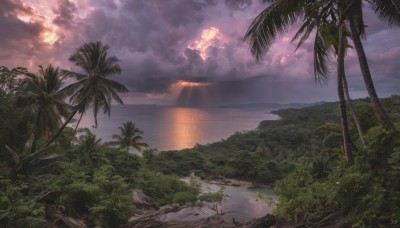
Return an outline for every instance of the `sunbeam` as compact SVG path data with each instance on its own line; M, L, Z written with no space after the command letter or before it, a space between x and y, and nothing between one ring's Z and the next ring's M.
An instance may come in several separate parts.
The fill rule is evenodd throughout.
M203 106L207 105L212 97L213 91L212 86L213 88L212 83L206 82L199 82L185 81L181 80L176 83L176 85L180 91L179 94L177 98L176 105L181 106Z

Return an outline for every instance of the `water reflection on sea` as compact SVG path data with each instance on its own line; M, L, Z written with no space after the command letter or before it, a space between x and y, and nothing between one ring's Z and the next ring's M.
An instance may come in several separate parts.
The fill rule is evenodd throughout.
M113 134L119 133L119 127L124 123L128 121L134 122L144 133L143 137L145 142L149 144L152 148L156 148L160 150L173 150L177 149L190 148L197 144L207 144L225 138L238 131L249 130L256 128L261 120L273 120L278 118L276 115L268 113L267 111L220 108L202 108L180 107L168 107L152 105L127 105L123 106L113 106L111 112L111 117L104 115L98 115L99 126L95 129L91 128L93 124L93 118L91 114L85 115L82 121L81 126L89 127L96 135L106 141L110 140Z

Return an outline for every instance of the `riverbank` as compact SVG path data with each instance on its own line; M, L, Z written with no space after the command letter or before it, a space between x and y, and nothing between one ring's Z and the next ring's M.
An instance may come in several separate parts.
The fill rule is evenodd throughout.
M223 191L223 196L220 200L212 201L199 201L195 203L182 205L176 204L167 205L157 209L151 208L151 204L146 208L140 205L143 209L139 210L134 217L129 219L130 227L139 227L146 223L156 225L167 225L167 227L217 227L218 224L222 224L226 227L236 227L240 225L250 224L253 220L263 217L267 214L272 213L272 209L265 201L261 200L260 194L268 197L277 198L271 189L255 189L253 183L245 181L232 179L220 178L216 180L201 180L199 177L193 176L181 178L185 183L194 182L201 188L201 194L217 193L219 191Z

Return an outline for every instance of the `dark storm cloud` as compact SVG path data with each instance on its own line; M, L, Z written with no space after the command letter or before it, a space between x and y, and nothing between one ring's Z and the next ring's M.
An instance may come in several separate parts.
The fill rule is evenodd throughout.
M127 10L131 9L134 13L139 10L143 10L149 9L155 13L159 17L170 25L174 27L194 25L204 20L205 18L204 14L202 14L202 10L210 6L214 6L217 2L216 0L192 1L171 0L167 1L143 1L146 3L133 3L133 1L128 1L125 6Z
M21 14L28 15L33 14L30 8L24 7L9 0L4 0L0 2L0 26L3 30L0 37L0 49L2 50L0 53L0 59L2 60L3 64L7 63L11 65L15 66L15 62L17 57L21 55L25 56L30 56L34 55L38 51L34 48L42 46L38 41L40 34L44 29L42 25L38 23L28 23L24 22L17 18L17 14Z
M250 6L251 6L252 2L252 0L225 0L225 4L231 8L237 10L241 10L245 9Z
M66 68L76 69L67 62L68 56L78 47L86 42L99 40L109 45L111 54L121 59L122 75L114 78L123 83L131 90L130 94L144 99L155 96L167 96L172 92L175 83L181 80L213 83L213 88L208 92L214 96L214 103L285 101L304 99L335 99L335 61L331 62L331 79L328 87L319 87L314 83L312 54L313 48L313 34L298 51L294 53L295 45L290 42L299 24L289 28L289 32L279 36L261 62L257 63L250 54L248 44L241 41L250 21L266 6L260 4L259 0L118 0L90 0L75 2L64 0L52 0L55 4L48 7L56 14L52 23L58 26L59 40L50 48L39 41L39 37L44 28L41 23L24 23L11 12L22 10L31 13L30 9L7 0L0 2L0 25L10 31L0 36L0 61L4 64L24 65L32 60L34 65L51 63ZM381 91L390 91L400 93L398 86L400 82L399 67L400 49L399 30L388 29L371 10L365 10L368 38L364 43L376 86ZM354 96L365 96L365 89L354 50L350 50L346 59L346 71L349 78L349 85ZM219 36L202 52L195 47L200 41L203 29L219 28Z
M74 4L68 0L58 0L57 8L53 10L56 15L57 15L55 19L53 20L54 24L64 28L69 28L74 25L75 20L75 13L77 9L75 5L76 4Z
M168 90L173 80L172 78L160 77L156 78L145 78L140 80L136 80L135 83L135 91L137 92L164 93L168 92Z
M228 44L222 49L212 46L206 51L209 56L204 62L198 50L187 48L191 43L200 38L202 29L212 25L205 24L206 19L203 10L209 7L215 7L216 1L179 1L173 2L159 1L130 1L122 4L119 9L111 9L102 8L93 10L88 19L83 31L87 37L101 37L104 42L109 43L118 56L123 60L122 65L124 70L123 79L131 90L136 91L154 93L165 93L171 85L180 80L196 80L207 81L211 78L232 77L239 76L238 66L229 67L229 60L234 53L235 46Z
M251 103L273 103L278 101L286 103L295 102L314 102L324 100L331 101L335 94L333 93L335 85L331 83L328 87L317 85L312 78L306 79L297 79L289 78L279 75L273 75L269 77L261 76L256 76L252 78L248 78L218 82L212 85L206 86L202 88L185 88L178 97L175 104L182 105L189 105L193 104L210 105L236 104ZM201 99L208 96L212 94L213 100Z

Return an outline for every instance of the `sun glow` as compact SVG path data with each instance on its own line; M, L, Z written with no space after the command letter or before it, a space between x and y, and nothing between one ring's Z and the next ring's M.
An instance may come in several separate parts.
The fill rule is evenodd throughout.
M42 40L44 42L48 44L53 45L58 39L58 38L57 34L53 31L46 31L41 34Z
M194 82L181 80L176 83L177 86L186 87L193 87L206 86L211 84L212 83L204 82Z
M45 1L41 0L10 0L22 5L22 7L20 7L13 12L17 17L20 20L26 23L36 23L41 26L42 30L38 38L39 38L41 42L47 45L52 46L62 38L60 37L65 37L68 31L59 25L53 22L58 16L62 16L58 9L60 7L62 7L59 0L49 0ZM70 3L76 6L76 9L73 13L76 18L80 19L85 18L92 9L89 5L87 0L69 0Z
M22 21L26 23L35 23L39 24L43 27L43 31L40 34L40 40L44 43L49 45L53 45L59 38L57 34L57 30L58 30L57 26L53 24L53 19L54 21L55 16L50 6L45 5L38 5L33 2L29 1L23 1L23 6L24 6L23 10L18 10L16 13L17 18Z
M199 51L202 58L204 60L208 57L206 52L208 47L216 45L216 41L220 39L222 39L222 35L217 27L211 27L202 30L201 36L199 40L197 40L190 45L189 44L189 48L198 50Z
M177 96L176 105L181 106L202 106L208 104L210 100L214 93L214 89L212 82L197 82L181 80L177 82L172 86L173 95L174 94Z

